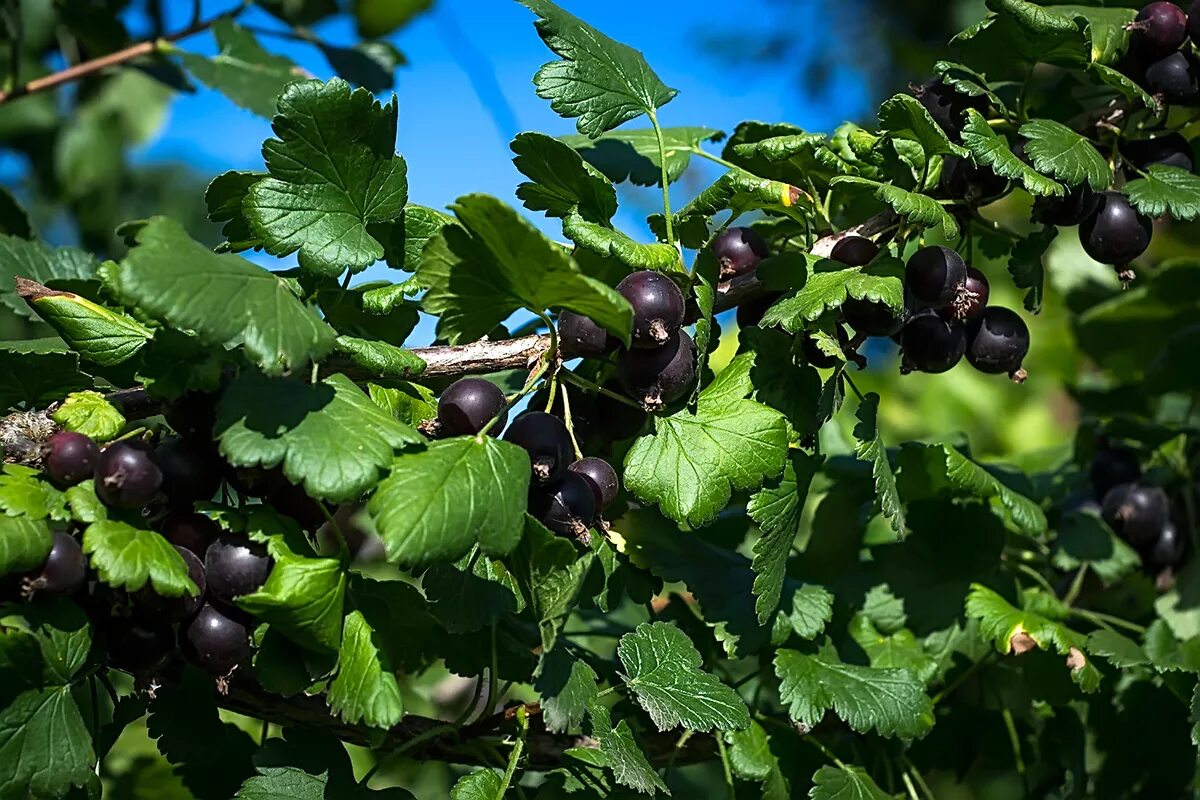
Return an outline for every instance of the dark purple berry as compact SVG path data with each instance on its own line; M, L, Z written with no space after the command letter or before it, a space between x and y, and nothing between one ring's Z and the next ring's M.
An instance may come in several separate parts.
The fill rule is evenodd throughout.
M168 405L164 413L166 419L171 428L181 435L203 441L211 441L213 437L213 427L216 416L217 395L198 392L189 392Z
M467 377L454 382L442 393L438 403L438 419L443 434L450 436L465 436L478 434L496 415L502 415L490 432L498 434L507 422L506 401L503 391L495 384L482 378Z
M1101 448L1094 457L1089 469L1089 478L1093 487L1096 497L1101 498L1110 490L1119 484L1136 482L1141 476L1141 469L1137 456L1133 451L1123 447Z
M953 156L945 156L939 182L939 187L944 195L950 198L964 201L969 205L978 205L982 200L995 197L1004 193L1008 185L1008 180L987 167L976 165L973 161Z
M144 507L154 498L162 483L163 476L150 449L141 443L125 442L115 442L102 450L95 472L95 487L98 497L106 504L112 507L126 509L139 509Z
M988 307L979 318L972 321L967 327L968 339L966 358L973 367L987 374L1008 374L1017 382L1023 381L1026 376L1021 364L1030 347L1030 337L1027 325L1021 317L1010 309L1002 307Z
M1041 223L1063 227L1076 226L1094 214L1100 202L1100 195L1092 191L1089 185L1085 183L1072 189L1063 197L1039 197L1035 199L1033 207L1033 218Z
M618 376L626 393L649 410L656 410L685 396L691 389L696 376L696 355L693 341L687 332L680 330L661 347L650 349L635 349L620 353L617 360Z
M569 471L579 474L589 483L595 496L595 503L597 510L602 510L615 500L620 490L620 480L614 468L606 460L596 457L586 457L568 466Z
M505 434L504 440L525 450L530 456L534 485L544 485L560 479L573 459L573 446L569 432L561 419L546 412L533 411L523 413L513 423Z
M905 273L905 286L916 300L930 307L939 308L952 304L958 299L966 283L967 271L966 264L956 251L944 246L930 246L916 251L907 263Z
M1127 160L1135 167L1144 170L1151 165L1156 164L1179 168L1190 173L1194 166L1193 152L1190 144L1180 133L1170 133L1156 138L1127 141L1122 144L1121 149Z
M586 316L568 311L564 311L558 316L557 327L559 342L564 352L565 357L600 358L614 351L620 346L620 342L602 327Z
M1155 571L1177 567L1182 563L1186 548L1186 539L1180 535L1178 526L1169 519L1162 529L1156 541L1150 547L1146 549L1143 556L1146 566Z
M943 315L963 321L968 321L976 319L983 315L986 309L990 293L990 287L986 277L981 271L973 267L968 267L965 288L957 303L943 308L941 312Z
M31 593L47 592L51 594L66 595L72 594L82 587L86 578L87 560L78 541L67 533L56 530L52 535L52 546L41 568L27 579L26 586Z
M903 326L903 319L894 313L886 303L849 298L842 304L842 312L847 323L859 334L867 336L892 336Z
M711 248L720 265L720 277L724 279L751 273L765 257L769 256L769 249L765 239L751 228L741 227L731 227L719 234L712 243Z
M165 666L175 649L175 637L170 627L166 624L117 618L110 621L107 633L109 660L117 668L127 672L138 674L152 673Z
M252 650L248 628L240 621L226 614L210 604L206 604L188 623L181 627L179 634L180 650L190 662L213 675L224 676L251 655Z
M529 513L552 531L560 535L578 539L585 538L596 516L597 508L592 484L582 475L568 470L560 480L547 486L531 488L529 499Z
M633 309L632 345L636 348L654 348L664 344L682 327L685 311L684 295L672 279L661 273L647 270L630 274L617 285L616 289L629 302Z
M1080 241L1088 255L1102 263L1117 265L1125 265L1142 254L1149 246L1152 235L1152 221L1137 211L1122 193L1110 191L1099 195L1096 211L1079 226Z
M195 513L186 514L172 514L166 517L161 526L161 533L168 541L177 546L188 550L203 559L211 543L221 535L221 527L209 517Z
M210 545L205 556L204 563L208 594L219 601L232 606L235 598L257 591L266 581L273 567L273 560L268 554L264 546L245 537L226 533Z
M206 588L206 573L204 565L199 557L190 550L176 545L175 549L183 559L187 567L189 577L199 590L195 595L186 594L170 597L159 595L150 584L142 588L133 599L133 610L140 618L163 623L174 623L186 619L196 612L202 604Z
M93 476L100 456L100 450L92 439L82 434L64 430L54 434L46 441L44 464L45 472L53 482L60 486L67 487L75 485Z
M221 487L223 464L213 445L198 440L178 437L170 437L161 442L155 452L155 459L162 473L162 488L172 508L189 510L195 502L211 500Z
M959 362L966 350L967 340L966 330L960 322L945 319L937 314L917 314L907 323L902 332L902 372L919 371L929 373L941 373L949 370Z
M962 129L965 125L965 113L968 108L973 108L982 113L987 113L987 100L982 97L972 97L961 93L941 80L933 80L919 86L910 86L910 91L930 114L933 119L947 134L954 142L960 142Z
M880 252L879 246L872 240L861 236L849 235L839 240L831 250L829 258L833 260L851 267L863 267L870 263Z
M271 485L264 498L265 502L280 513L293 519L307 530L315 530L325 523L328 518L321 502L313 498L300 486L284 479Z
M1169 499L1161 488L1135 483L1119 484L1104 495L1102 503L1102 516L1116 534L1136 548L1146 547L1154 543L1169 520Z
M737 307L736 318L736 323L739 329L743 329L751 327L758 326L768 309L773 306L784 294L772 292L744 302Z
M1200 61L1190 52L1178 50L1150 64L1145 70L1145 86L1152 94L1160 95L1170 104L1190 105L1200 97Z
M1159 0L1143 7L1130 27L1131 33L1131 47L1148 56L1160 58L1179 49L1187 36L1188 18L1179 6L1165 0Z

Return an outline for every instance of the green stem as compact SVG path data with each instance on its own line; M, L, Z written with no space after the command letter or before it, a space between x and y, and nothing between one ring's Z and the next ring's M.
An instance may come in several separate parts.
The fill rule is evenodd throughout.
M339 525L330 512L324 502L316 501L338 543L338 558L343 564L347 564L350 558L350 554L348 545L344 535Z
M431 728L415 736L377 760L375 764L359 782L359 786L366 787L369 781L383 766L424 743L439 736L451 733L457 733L456 727L451 723Z
M482 694L484 682L484 677L481 673L477 678L472 696L469 702L452 724L455 729L461 728L468 720L479 703Z
M640 410L644 410L639 404L629 398L598 385L581 377L570 371L565 370L559 374L566 382L572 383L582 389L602 395L616 401Z
M487 699L483 710L479 719L485 718L491 714L497 703L496 691L499 683L498 674L497 624L493 622L490 628L490 648L491 656L488 677Z
M517 718L519 725L518 738L509 755L507 767L500 787L494 800L502 800L510 785L517 768L518 763L523 751L528 730L528 716L523 706L517 709Z
M1013 753L1015 767L1023 782L1026 782L1026 767L1021 750L1021 744L1020 739L1011 710L1006 707L1002 709L1002 715Z
M846 765L830 750L814 736L810 734L803 737L803 740L809 743L817 749L828 759L840 768L845 769Z
M264 745L268 737L270 724L269 721L264 719L260 730L259 745L260 747Z
M562 397L564 417L564 422L569 434L575 454L576 460L580 460L584 457L576 437L574 430L571 408L569 398L569 393L566 386L562 386Z
M721 759L725 782L728 788L730 800L736 800L736 791L734 782L728 753L723 734L719 730L713 734L716 741L719 754Z
M935 796L922 776L920 771L906 754L903 759L908 771L912 776L923 794L930 800L936 800Z
M1133 632L1141 634L1145 633L1146 629L1144 626L1110 615L1087 609L1079 609L1073 608L1068 611L1073 615L1078 616L1089 621L1102 626L1111 625L1124 628Z
M1053 595L1057 594L1053 586L1049 583L1047 579L1036 570L1023 563L1021 564L1016 564L1016 568L1022 573L1027 575L1036 581L1043 588Z
M511 396L507 401L501 412L491 419L479 433L480 437L486 435L521 399L532 391L537 383L557 359L557 337L551 328L551 347L547 352L542 362L529 377L521 390ZM567 371L562 374L569 374Z
M908 796L913 800L920 800L915 787L907 771L901 772L901 777L906 789Z
M664 781L669 777L674 768L678 755L686 744L690 739L694 732L689 729L685 729L677 741L670 756L664 772Z
M971 677L994 658L997 654L995 650L991 650L979 660L974 662L953 681L932 697L931 702L936 705L959 688Z
M693 147L688 149L695 155L706 159L732 170L740 170L741 168L734 164L718 156L712 154L699 147Z
M655 110L651 109L648 115L655 132L660 160L662 186L663 206L667 239L669 244L674 245L675 240L671 207L669 195L669 187L665 141Z
M1077 600L1078 596L1082 589L1084 580L1088 569L1088 563L1084 562L1078 569L1066 594L1063 598L1063 603L1069 607Z
M864 401L864 395L858 388L848 374L847 375L843 369L842 376L860 402Z

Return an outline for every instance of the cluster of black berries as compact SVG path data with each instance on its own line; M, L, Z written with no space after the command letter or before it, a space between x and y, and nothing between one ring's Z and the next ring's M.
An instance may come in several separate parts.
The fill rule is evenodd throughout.
M531 465L531 483L528 501L528 512L554 533L588 544L591 528L600 524L600 512L615 500L620 488L619 476L606 460L595 457L574 458L575 446L571 433L561 418L545 411L525 411L504 431L503 440L522 448L529 454ZM500 388L487 380L468 377L456 381L441 394L438 404L439 434L449 436L478 435L491 423L488 433L500 434L507 420L506 400Z
M1176 3L1159 0L1144 7L1127 27L1130 32L1130 47L1119 65L1119 70L1156 98L1171 104L1196 105L1200 100L1200 62L1192 50L1192 43L1200 42L1200 0L1193 2L1187 15Z
M1116 446L1104 446L1095 456L1088 472L1101 515L1116 534L1138 551L1147 570L1153 574L1178 568L1182 563L1187 549L1186 522L1178 517L1177 509L1163 489L1143 482L1141 469L1136 454L1127 448Z

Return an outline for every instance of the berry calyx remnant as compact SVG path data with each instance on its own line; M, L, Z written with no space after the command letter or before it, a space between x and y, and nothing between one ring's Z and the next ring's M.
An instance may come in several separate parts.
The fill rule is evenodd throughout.
M769 256L769 249L767 243L760 234L748 227L730 227L719 234L713 241L711 247L713 254L717 257L720 267L720 277L724 279L751 273L765 257Z
M589 530L596 516L597 510L594 491L591 484L583 475L568 470L559 480L547 486L532 488L529 497L529 513L541 522L550 530L560 535L569 537L586 544Z
M1178 49L1187 37L1188 19L1183 10L1172 2L1161 0L1151 3L1142 8L1127 28L1131 33L1130 39L1131 47L1140 54L1152 58L1160 58Z
M966 264L957 252L945 246L933 246L920 249L909 259L905 269L905 286L915 299L928 307L939 308L961 303L967 279Z
M1169 520L1169 499L1163 489L1138 483L1125 483L1110 489L1105 495L1102 502L1102 516L1116 534L1136 548L1146 547L1154 543Z
M86 577L87 561L79 543L74 537L62 531L55 531L52 535L52 546L45 560L39 570L24 580L24 594L31 595L42 592L59 595L73 594L83 586Z
M967 278L964 286L965 290L962 295L962 302L948 306L942 309L943 315L965 322L982 316L985 312L990 294L990 285L985 275L975 267L967 266Z
M965 357L973 367L987 374L1008 374L1015 382L1023 382L1027 376L1021 365L1030 347L1030 337L1027 325L1020 316L1008 308L995 306L985 309L982 315L967 326L968 344Z
M569 432L561 419L549 413L537 411L528 411L517 417L504 435L504 440L525 450L530 456L533 480L535 485L544 485L557 481L565 473L573 455L573 447Z
M1152 235L1152 221L1133 207L1124 194L1110 190L1098 196L1097 206L1090 217L1083 221L1079 229L1080 241L1088 255L1097 261L1117 266L1119 275L1126 283L1135 277L1127 265L1148 249Z
M681 329L684 320L685 306L683 294L672 279L659 272L645 270L630 274L617 285L616 290L629 302L633 309L632 344L634 348L652 348L662 346Z
M180 628L179 635L180 650L191 663L216 676L226 676L237 666L251 656L252 650L248 628L240 620L241 614L227 614L211 604L205 604L194 617Z
M139 509L145 507L157 493L162 483L163 475L148 447L140 443L118 441L107 446L101 453L95 471L95 489L98 496L106 505L124 509Z
M619 353L617 360L618 377L627 394L652 412L685 396L691 388L696 376L696 355L693 340L685 331L680 330L662 346L654 349L634 349Z

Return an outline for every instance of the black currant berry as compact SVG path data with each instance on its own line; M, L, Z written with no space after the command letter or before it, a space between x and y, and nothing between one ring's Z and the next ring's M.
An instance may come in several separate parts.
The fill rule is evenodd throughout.
M505 441L523 448L530 456L534 484L543 485L557 481L566 471L573 458L573 446L569 432L561 419L546 412L532 411L521 414L513 423L503 437Z
M769 255L769 249L765 239L751 228L741 227L731 227L724 231L713 240L711 248L720 265L720 277L724 279L746 274L753 271L763 259Z
M663 345L653 349L639 349L624 351L617 358L618 377L627 394L649 410L656 410L685 396L691 389L696 376L695 362L696 356L693 340L685 331L680 330Z
M266 503L282 514L296 521L307 530L315 530L327 521L327 508L323 510L322 503L308 495L303 487L292 483L284 478L271 486L264 497Z
M661 273L647 270L630 274L617 285L616 289L629 302L633 309L632 345L636 348L654 348L664 344L682 327L685 311L685 304L683 294L673 280Z
M880 247L872 240L858 235L850 235L839 240L831 250L829 258L834 261L853 267L862 267L870 263L880 253Z
M155 460L162 473L162 489L172 507L178 509L190 509L195 502L211 500L220 488L222 479L223 463L212 444L200 440L178 437L168 437L155 450Z
M856 333L866 336L891 336L903 327L903 319L894 313L885 303L849 298L842 305L843 317Z
M55 531L52 536L52 546L41 568L27 578L25 585L28 593L33 594L41 592L62 595L72 594L82 587L86 577L87 561L79 542L73 537L63 531Z
M557 327L559 341L566 357L599 358L611 353L620 346L620 342L602 327L586 316L568 311L564 311L558 316Z
M1101 448L1094 457L1089 469L1089 478L1097 498L1101 498L1110 490L1119 484L1136 482L1141 476L1141 469L1137 456L1132 450L1123 447Z
M438 403L438 419L443 435L454 436L477 435L495 416L503 414L490 432L498 434L507 422L506 401L503 391L495 384L482 378L467 377L454 382L442 393Z
M954 142L960 142L962 129L965 125L964 114L968 108L974 108L981 113L987 113L987 101L982 97L973 97L960 93L952 87L940 80L933 80L919 86L910 85L910 91L930 114L933 119L947 134Z
M1200 95L1200 61L1190 52L1179 50L1150 64L1145 70L1145 86L1152 94L1160 95L1170 104L1188 105L1194 103Z
M1154 571L1177 567L1182 563L1186 548L1186 539L1180 535L1178 526L1169 519L1162 529L1156 541L1150 547L1146 548L1143 554L1145 565Z
M967 278L967 267L959 254L950 248L942 246L930 246L916 251L906 264L905 277L906 288L917 301L930 307L941 308L961 301Z
M138 674L152 673L165 666L175 649L175 637L170 627L165 624L116 618L109 623L107 637L109 660L117 668L127 672Z
M1039 197L1034 200L1033 215L1034 220L1047 224L1064 227L1077 226L1094 214L1100 202L1100 195L1092 191L1089 185L1085 183L1072 189L1063 197Z
M758 326L768 309L772 306L782 297L782 293L770 293L742 303L737 307L736 318L736 323L739 329L743 329L751 327Z
M173 402L166 408L164 415L171 428L181 435L203 441L211 441L213 437L213 427L216 416L217 395L198 392L189 392Z
M606 460L596 457L586 457L573 463L568 467L569 471L579 474L588 482L594 493L596 509L601 511L615 500L620 490L620 480L614 468Z
M273 560L268 554L264 546L245 537L226 533L210 545L205 555L204 564L208 595L231 606L235 598L255 592L265 583L273 567Z
M1104 495L1102 503L1102 516L1118 536L1137 548L1147 547L1154 543L1169 520L1169 499L1161 488L1135 483L1119 484Z
M595 399L596 426L599 435L609 442L630 439L637 435L644 429L649 415L643 409L636 407L632 404L619 401L605 394L598 394ZM603 385L604 389L618 395L623 394L623 388L617 380L610 380Z
M205 604L193 618L180 629L179 642L181 651L190 662L214 675L225 676L251 655L252 650L248 628L240 621L226 614L211 604Z
M100 454L98 447L92 439L82 434L64 430L54 434L46 441L44 463L45 472L53 482L60 486L67 487L75 485L93 476Z
M1142 254L1150 244L1152 233L1152 221L1137 211L1122 193L1110 191L1098 196L1097 207L1092 215L1081 223L1079 230L1080 240L1087 254L1100 263L1124 266ZM1132 275L1121 274L1123 279L1131 279Z
M188 550L203 559L210 545L220 536L222 531L218 524L208 517L197 513L167 515L161 525L161 533L168 541L177 546Z
M95 472L95 489L98 496L105 504L115 508L138 509L145 507L154 497L162 484L163 475L148 447L139 442L114 442L101 452Z
M990 294L990 285L985 275L977 268L968 266L967 271L967 278L962 300L959 304L944 307L941 311L944 315L964 322L976 319L983 315L986 309Z
M206 588L206 573L204 565L199 557L190 550L176 545L175 549L183 559L187 567L189 577L198 589L198 593L194 595L185 594L174 597L163 596L154 591L152 586L148 584L136 594L133 600L133 611L142 619L163 623L174 623L186 619L196 612L202 604Z
M1156 138L1129 141L1122 144L1121 149L1127 160L1142 171L1154 163L1179 168L1189 172L1193 171L1194 163L1191 145L1180 133L1171 133Z
M556 482L547 486L532 488L529 497L529 513L553 532L576 539L584 539L595 518L597 510L594 491L590 482L582 474L568 471Z
M1014 381L1021 382L1027 377L1021 365L1030 345L1030 337L1027 325L1021 317L1010 309L996 306L986 308L981 316L970 323L967 328L968 340L966 355L968 362L979 371L989 374L1009 374Z
M929 373L941 373L949 370L959 362L966 351L967 337L964 325L954 320L948 320L935 313L914 315L902 330L902 372L919 371Z
M1129 28L1131 32L1130 43L1132 48L1152 58L1160 58L1179 49L1187 35L1188 18L1180 7L1171 2L1161 0L1149 4L1142 8Z
M939 183L939 187L944 195L950 198L963 201L968 205L975 206L985 199L995 197L1004 193L1008 185L1008 180L986 167L979 166L970 160L952 156L945 156Z

